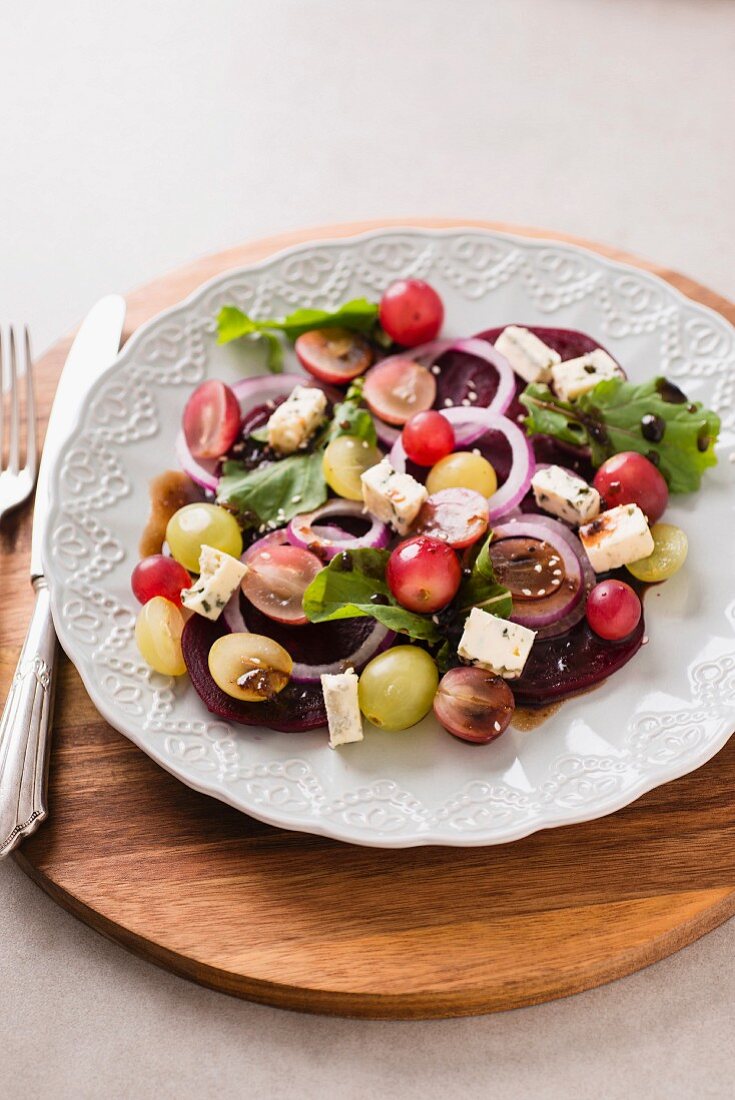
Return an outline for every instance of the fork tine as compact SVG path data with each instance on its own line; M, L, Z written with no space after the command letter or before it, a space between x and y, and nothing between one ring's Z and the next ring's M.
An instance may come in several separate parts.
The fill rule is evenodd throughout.
M20 428L20 417L15 334L13 326L10 326L10 334L9 338L10 348L9 362L10 366L10 419L8 457L8 465L11 473L17 474L19 470Z
M26 432L26 459L25 468L31 477L35 481L37 466L36 412L34 374L33 369L29 331L27 325L24 325L24 360L26 384L26 415L27 419Z

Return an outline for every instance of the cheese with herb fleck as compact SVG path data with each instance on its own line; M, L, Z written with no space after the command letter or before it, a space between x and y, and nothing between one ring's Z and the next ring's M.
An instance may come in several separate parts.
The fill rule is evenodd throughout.
M247 566L233 556L207 545L202 545L199 562L200 576L191 588L182 590L181 600L184 607L211 620L217 620L225 606L247 572Z

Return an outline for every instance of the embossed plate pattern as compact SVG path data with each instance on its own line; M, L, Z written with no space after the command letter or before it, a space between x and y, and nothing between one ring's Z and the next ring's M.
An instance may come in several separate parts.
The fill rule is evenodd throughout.
M725 742L735 727L735 582L730 564L735 468L728 460L735 444L735 331L721 316L687 299L656 277L571 245L480 230L386 230L294 248L257 265L223 274L139 330L92 392L55 474L45 558L59 636L98 709L109 722L182 781L269 823L365 845L400 847L423 844L476 845L507 842L539 829L598 817L620 808L646 791L704 764ZM277 315L298 306L332 306L360 294L375 297L397 275L420 275L438 287L447 307L447 332L460 335L510 321L583 328L608 346L636 380L664 371L724 418L719 464L698 496L676 498L668 514L690 534L690 557L686 570L647 597L648 643L628 667L594 692L567 702L557 714L531 733L511 729L491 747L470 746L447 736L430 718L404 734L368 730L364 743L337 753L327 749L325 732L286 734L229 725L210 716L184 678L176 682L153 673L138 658L133 639L135 605L129 586L152 473L174 463L173 442L190 388L210 375L228 380L262 370L258 348L216 345L214 317L222 303L234 302L256 316Z

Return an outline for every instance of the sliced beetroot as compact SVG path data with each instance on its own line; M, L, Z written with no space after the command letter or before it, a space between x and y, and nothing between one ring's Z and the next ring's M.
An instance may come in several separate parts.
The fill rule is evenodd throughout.
M211 676L208 666L209 651L216 640L228 632L222 621L213 622L195 614L186 623L182 636L182 649L185 663L194 688L211 713L227 720L248 725L261 726L284 732L301 732L326 725L326 714L320 685L290 683L271 702L250 703L233 699L221 690Z
M630 637L616 643L602 640L593 633L584 619L562 637L535 641L522 676L511 684L517 704L531 706L541 706L552 701L558 701L596 686L625 665L635 654L641 646L645 631L643 616Z
M245 624L251 632L269 636L285 648L295 663L314 665L328 664L356 651L375 629L374 619L366 616L321 623L308 623L296 626L274 621L260 611L243 597L241 601L241 608Z

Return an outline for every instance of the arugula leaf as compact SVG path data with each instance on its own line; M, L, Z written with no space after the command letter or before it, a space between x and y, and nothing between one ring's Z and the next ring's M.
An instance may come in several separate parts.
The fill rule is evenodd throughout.
M312 622L323 622L346 618L369 616L391 629L415 639L436 643L441 637L439 629L430 616L410 612L399 606L391 594L385 579L385 567L390 554L387 550L358 549L338 553L328 565L318 573L305 592L303 599L304 612Z
M292 341L304 333L317 328L342 327L369 337L380 335L378 321L378 304L363 298L351 300L333 311L301 308L280 319L254 320L237 307L228 305L221 308L217 320L219 345L244 337L267 340L268 344L268 367L274 374L282 371L283 354L281 345L274 332L281 332Z
M512 602L510 591L496 581L489 550L493 536L491 532L479 552L472 566L470 576L464 579L452 605L458 615L469 612L473 606L499 617L506 618L511 614Z
M298 454L248 470L242 463L235 461L225 462L217 493L217 502L235 508L248 526L258 526L275 521L280 527L296 515L316 509L327 500L327 487L323 476L321 451L308 454Z
M593 464L598 467L607 458L622 451L635 451L647 457L657 465L667 482L672 493L684 493L698 489L705 470L718 462L714 450L720 428L719 417L700 403L688 403L686 399L673 401L664 399L673 389L662 377L637 385L617 378L600 381L594 389L573 402L562 402L545 384L528 385L520 398L528 413L525 422L527 432L551 435L561 441L589 447ZM660 440L646 438L643 433L644 417L651 418L661 434ZM674 395L681 393L673 387Z
M364 383L364 378L357 378L350 386L343 401L334 407L333 418L330 424L327 437L327 443L342 435L354 436L372 445L377 444L377 436L374 421L369 411L361 406Z

